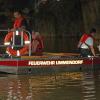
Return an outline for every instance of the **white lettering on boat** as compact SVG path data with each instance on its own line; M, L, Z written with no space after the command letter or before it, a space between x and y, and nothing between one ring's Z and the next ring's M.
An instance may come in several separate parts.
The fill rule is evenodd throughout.
M63 60L59 61L61 60L51 61L52 60L48 61L30 61L29 60L28 65L34 66L33 65L39 66L38 65L42 66L41 65L43 66L46 65L62 65L75 64L83 64L83 60Z
M29 61L28 65L55 65L55 61Z
M68 61L56 61L56 65L60 65L73 64L82 64L83 62L83 60L72 60Z

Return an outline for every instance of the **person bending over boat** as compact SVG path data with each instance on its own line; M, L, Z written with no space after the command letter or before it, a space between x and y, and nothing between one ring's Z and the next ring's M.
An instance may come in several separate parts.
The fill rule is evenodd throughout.
M91 29L89 34L84 33L80 39L78 44L78 48L80 48L80 53L82 57L95 56L95 51L93 46L94 42L94 34L96 33L96 29L94 28Z
M32 46L31 44L32 52L32 54L35 55L42 55L44 46L43 43L43 38L40 34L39 32L32 32L32 44L31 42Z
M100 43L97 47L99 52L100 52Z

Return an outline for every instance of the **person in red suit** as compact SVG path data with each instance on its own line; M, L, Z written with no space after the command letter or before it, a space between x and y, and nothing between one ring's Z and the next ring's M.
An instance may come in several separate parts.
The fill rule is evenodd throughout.
M44 46L43 42L43 38L40 34L39 32L32 32L32 41L31 45L32 43L31 49L32 47L32 54L35 55L33 54L38 55L42 55Z
M28 24L22 13L22 12L17 10L17 11L14 12L15 21L14 19L13 29L22 29L20 28L24 29L27 29L28 28Z

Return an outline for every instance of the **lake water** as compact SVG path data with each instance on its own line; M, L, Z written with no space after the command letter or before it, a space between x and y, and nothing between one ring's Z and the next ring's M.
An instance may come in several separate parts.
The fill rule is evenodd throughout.
M99 71L93 72L95 71L90 71L88 72L69 72L56 74L48 75L40 75L42 76L34 75L36 76L32 75L6 75L0 74L0 100L100 100L100 73Z

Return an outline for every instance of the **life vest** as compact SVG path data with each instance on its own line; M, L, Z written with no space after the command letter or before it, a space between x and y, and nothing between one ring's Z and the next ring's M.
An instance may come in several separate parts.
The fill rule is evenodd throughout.
M36 40L40 43L37 45L36 52L42 51L43 47L44 49L43 41L43 37L35 37L37 38L33 38L32 41L32 42ZM32 45L33 47L35 46L33 45Z
M37 48L42 48L40 49L44 48L43 42L43 38L42 37L40 38L36 38L36 39L39 43Z
M25 19L22 17L18 18L17 18L14 23L13 27L16 28L18 28L22 26L22 21Z
M93 36L89 34L84 33L81 38L80 41L81 43L85 43L85 41L88 40L86 39L90 37L94 40Z

